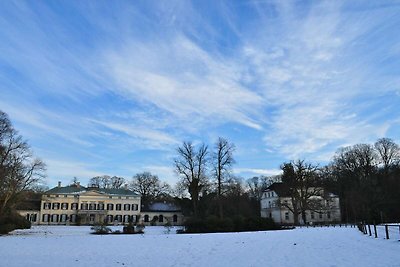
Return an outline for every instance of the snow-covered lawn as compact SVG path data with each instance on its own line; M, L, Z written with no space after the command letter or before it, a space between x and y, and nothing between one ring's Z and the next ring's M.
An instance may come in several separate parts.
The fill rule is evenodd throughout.
M84 267L93 266L101 267L118 266L276 266L341 266L349 266L353 267L362 266L400 266L400 242L396 239L385 240L381 238L376 239L364 235L355 228L307 228L279 231L235 233L205 234L188 235L166 234L164 227L147 227L144 235L110 235L104 236L90 235L90 227L58 226L43 226L21 231L15 231L12 235L0 236L0 267L29 266L80 266Z

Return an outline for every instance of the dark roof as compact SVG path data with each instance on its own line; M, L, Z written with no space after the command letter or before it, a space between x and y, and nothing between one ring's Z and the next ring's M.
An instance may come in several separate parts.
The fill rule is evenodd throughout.
M74 185L68 185L70 186L60 187L55 187L45 192L44 194L72 194L82 192L86 192L87 190L87 188L82 186Z
M95 191L106 194L110 195L114 195L135 196L139 196L139 195L130 190L126 189L106 189L94 187L86 187L75 185L68 185L70 186L60 187L55 187L45 192L44 194L76 194L83 193L89 191Z
M269 186L267 189L268 190L274 191L279 197L289 197L290 195L290 188L288 187L284 184L280 182L276 182Z
M153 202L155 203L151 203L142 208L142 211L146 212L181 212L181 208L177 205L173 203L169 202Z

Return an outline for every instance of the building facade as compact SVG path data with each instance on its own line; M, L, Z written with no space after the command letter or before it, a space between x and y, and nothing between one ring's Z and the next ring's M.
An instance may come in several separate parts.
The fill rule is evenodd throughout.
M60 181L58 186L47 191L41 196L41 200L31 206L25 205L18 210L19 214L23 216L34 225L91 225L105 222L111 225L128 224L129 222L136 223L141 223L145 225L182 225L184 218L181 208L172 203L164 202L158 202L147 205L142 208L141 203L141 197L128 189L103 189L95 187L82 187L79 183L62 187Z
M293 203L288 190L283 183L274 183L263 192L261 199L261 217L268 218L272 218L274 222L283 225L292 225L295 223L293 211ZM306 222L303 221L301 214L298 215L299 223L302 224L306 223L313 224L333 223L341 221L341 216L339 202L339 197L331 193L327 192L322 188L311 188L312 192L319 192L309 198L314 203L316 203L313 208L305 211L306 218Z
M105 222L108 224L126 224L130 222L138 222L140 213L141 201L140 196L127 189L103 189L95 187L82 187L79 183L63 187L60 182L58 186L44 193L41 200L40 211L37 215L37 222L31 221L33 223L51 225L64 224L62 225L93 224Z
M176 205L176 204L168 202L154 202L156 203L151 203L142 208L141 213L141 222L145 225L163 225L168 224L172 226L179 225L183 224L184 217L181 208Z

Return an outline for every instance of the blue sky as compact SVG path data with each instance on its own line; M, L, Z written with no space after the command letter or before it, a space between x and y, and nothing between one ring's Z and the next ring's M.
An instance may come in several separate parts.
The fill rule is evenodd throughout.
M173 185L177 180L172 165L176 147L184 140L213 144L219 135L236 144L234 173L245 178L276 174L282 162L300 158L323 164L329 161L338 147L361 143L372 143L381 137L388 137L400 142L400 1L250 1L1 1L0 9L0 109L8 113L15 126L31 145L35 153L48 164L47 182L51 187L59 180L67 184L75 175L85 184L90 177L103 174L131 177L137 172L150 171Z

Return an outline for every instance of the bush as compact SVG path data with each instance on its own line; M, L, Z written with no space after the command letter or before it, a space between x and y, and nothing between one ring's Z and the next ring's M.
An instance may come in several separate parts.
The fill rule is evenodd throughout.
M31 228L31 223L22 216L16 213L10 213L4 215L0 217L0 234L6 234L16 229L27 229Z
M252 217L248 218L238 217L232 219L228 218L221 219L215 216L211 216L204 219L197 219L193 218L186 220L185 225L185 233L202 233L225 232L232 232L255 231L276 230L280 228L274 223L272 219L266 218Z
M135 228L132 222L131 221L128 225L123 227L123 233L126 234L134 234L135 232Z
M111 232L111 228L108 227L104 224L98 224L100 225L96 225L92 227L91 226L91 230L93 230L95 231L91 234L97 234L101 235L108 234Z

